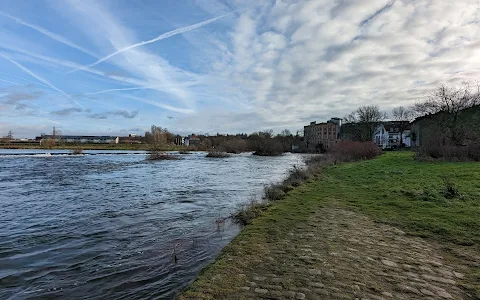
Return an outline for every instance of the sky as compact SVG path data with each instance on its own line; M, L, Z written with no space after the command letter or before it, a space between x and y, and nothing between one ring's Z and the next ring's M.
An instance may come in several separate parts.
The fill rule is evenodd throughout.
M114 135L143 134L153 124L183 135L191 133L247 133L268 129L278 132L285 128L295 132L311 121L325 121L332 117L341 117L362 105L375 104L387 112L398 105L408 106L423 99L436 85L456 85L466 80L478 80L480 72L480 4L478 0L441 1L403 0L267 0L263 1L235 0L51 0L47 1L3 0L0 4L0 137L12 130L14 137L28 137L51 132L53 125L64 134L99 134Z

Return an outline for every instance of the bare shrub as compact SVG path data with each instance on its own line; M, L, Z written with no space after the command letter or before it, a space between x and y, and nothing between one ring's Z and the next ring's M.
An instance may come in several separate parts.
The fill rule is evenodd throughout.
M264 202L259 202L253 197L248 203L240 207L240 209L231 216L234 222L240 225L245 226L249 224L256 218L262 214L268 207L268 203Z
M248 148L248 145L246 140L240 139L230 139L232 140L227 140L220 145L220 148L224 150L225 152L230 153L238 154L239 153L246 152Z
M180 157L162 152L158 151L150 151L150 152L147 157L147 160L176 160L180 159Z
M372 159L380 155L381 151L378 146L371 142L344 141L340 141L332 147L329 151L329 155L333 158L335 162L348 162L361 160Z
M268 200L269 201L277 201L282 199L286 194L280 187L280 185L272 185L264 188L264 199Z
M79 149L73 149L71 152L72 155L79 155L83 154L83 149L77 148Z
M418 148L416 154L415 158L418 160L428 161L429 160L462 161L480 161L480 144L472 144L467 146L441 145L432 143L425 146Z
M294 165L292 169L289 172L289 178L292 179L297 179L303 181L307 180L308 179L310 175L308 169L304 168L301 168L296 165Z
M273 138L273 130L268 130L266 131L257 133L250 135L249 140L249 144L250 150L254 152L253 155L264 156L276 156L280 155L284 152L284 148L281 142L277 139Z
M253 219L262 214L267 208L271 202L278 201L284 198L288 192L292 190L296 187L304 183L312 177L321 173L322 169L326 166L332 165L338 162L373 158L379 155L380 151L377 146L372 143L353 142L353 144L348 144L349 148L339 148L343 150L342 155L337 154L335 159L333 154L321 155L315 155L309 156L304 159L305 167L303 168L295 166L290 170L287 178L280 183L264 187L264 194L261 202L254 199L247 204L241 207L236 213L231 216L234 221L241 225L246 225L251 223ZM354 150L355 146L357 146L357 150Z
M225 152L217 151L210 151L206 156L206 157L211 158L227 158L231 156L231 155Z
M53 148L57 143L55 139L51 138L45 138L47 139L42 139L40 143L41 146L49 149Z

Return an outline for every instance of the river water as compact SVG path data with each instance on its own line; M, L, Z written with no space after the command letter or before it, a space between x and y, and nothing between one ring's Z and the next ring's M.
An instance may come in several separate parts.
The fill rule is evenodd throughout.
M86 155L77 156L65 155L71 151L26 150L0 150L0 299L171 299L188 285L197 275L239 231L238 227L228 222L215 222L233 213L240 205L261 194L264 185L281 180L292 166L302 164L301 156L292 154L275 157L259 157L243 154L221 159L205 158L205 152L182 155L180 160L150 162L145 160L145 153L122 151L86 151Z

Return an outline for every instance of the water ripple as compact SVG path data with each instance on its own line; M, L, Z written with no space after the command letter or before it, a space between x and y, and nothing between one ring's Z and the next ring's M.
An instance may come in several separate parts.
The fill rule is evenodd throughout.
M207 159L204 152L181 156L183 160L151 162L145 160L145 154L134 152L122 155L102 154L98 151L87 151L87 155L77 156L67 155L68 151L36 151L0 150L0 299L170 299L189 284L195 277L238 232L238 228L228 222L218 227L214 220L229 215L254 195L260 195L264 185L282 179L291 166L301 164L301 156L288 154L280 157L268 158L238 155L222 160Z

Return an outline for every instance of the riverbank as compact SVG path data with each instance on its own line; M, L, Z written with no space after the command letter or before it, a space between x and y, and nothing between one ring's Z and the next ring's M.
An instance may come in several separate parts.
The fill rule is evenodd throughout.
M412 152L385 153L375 160L344 164L325 168L320 177L289 192L284 199L272 204L264 215L254 220L225 248L215 262L208 267L179 299L246 299L250 298L343 299L361 298L372 299L477 299L480 295L480 218L480 206L478 202L480 187L480 163L422 162L414 161Z
M38 144L0 144L0 149L34 149L57 150L74 150L78 149L87 150L130 150L149 151L149 144L83 144L79 145L69 144L58 145L52 146L47 148ZM190 148L183 146L170 145L158 150L161 151L184 151Z

